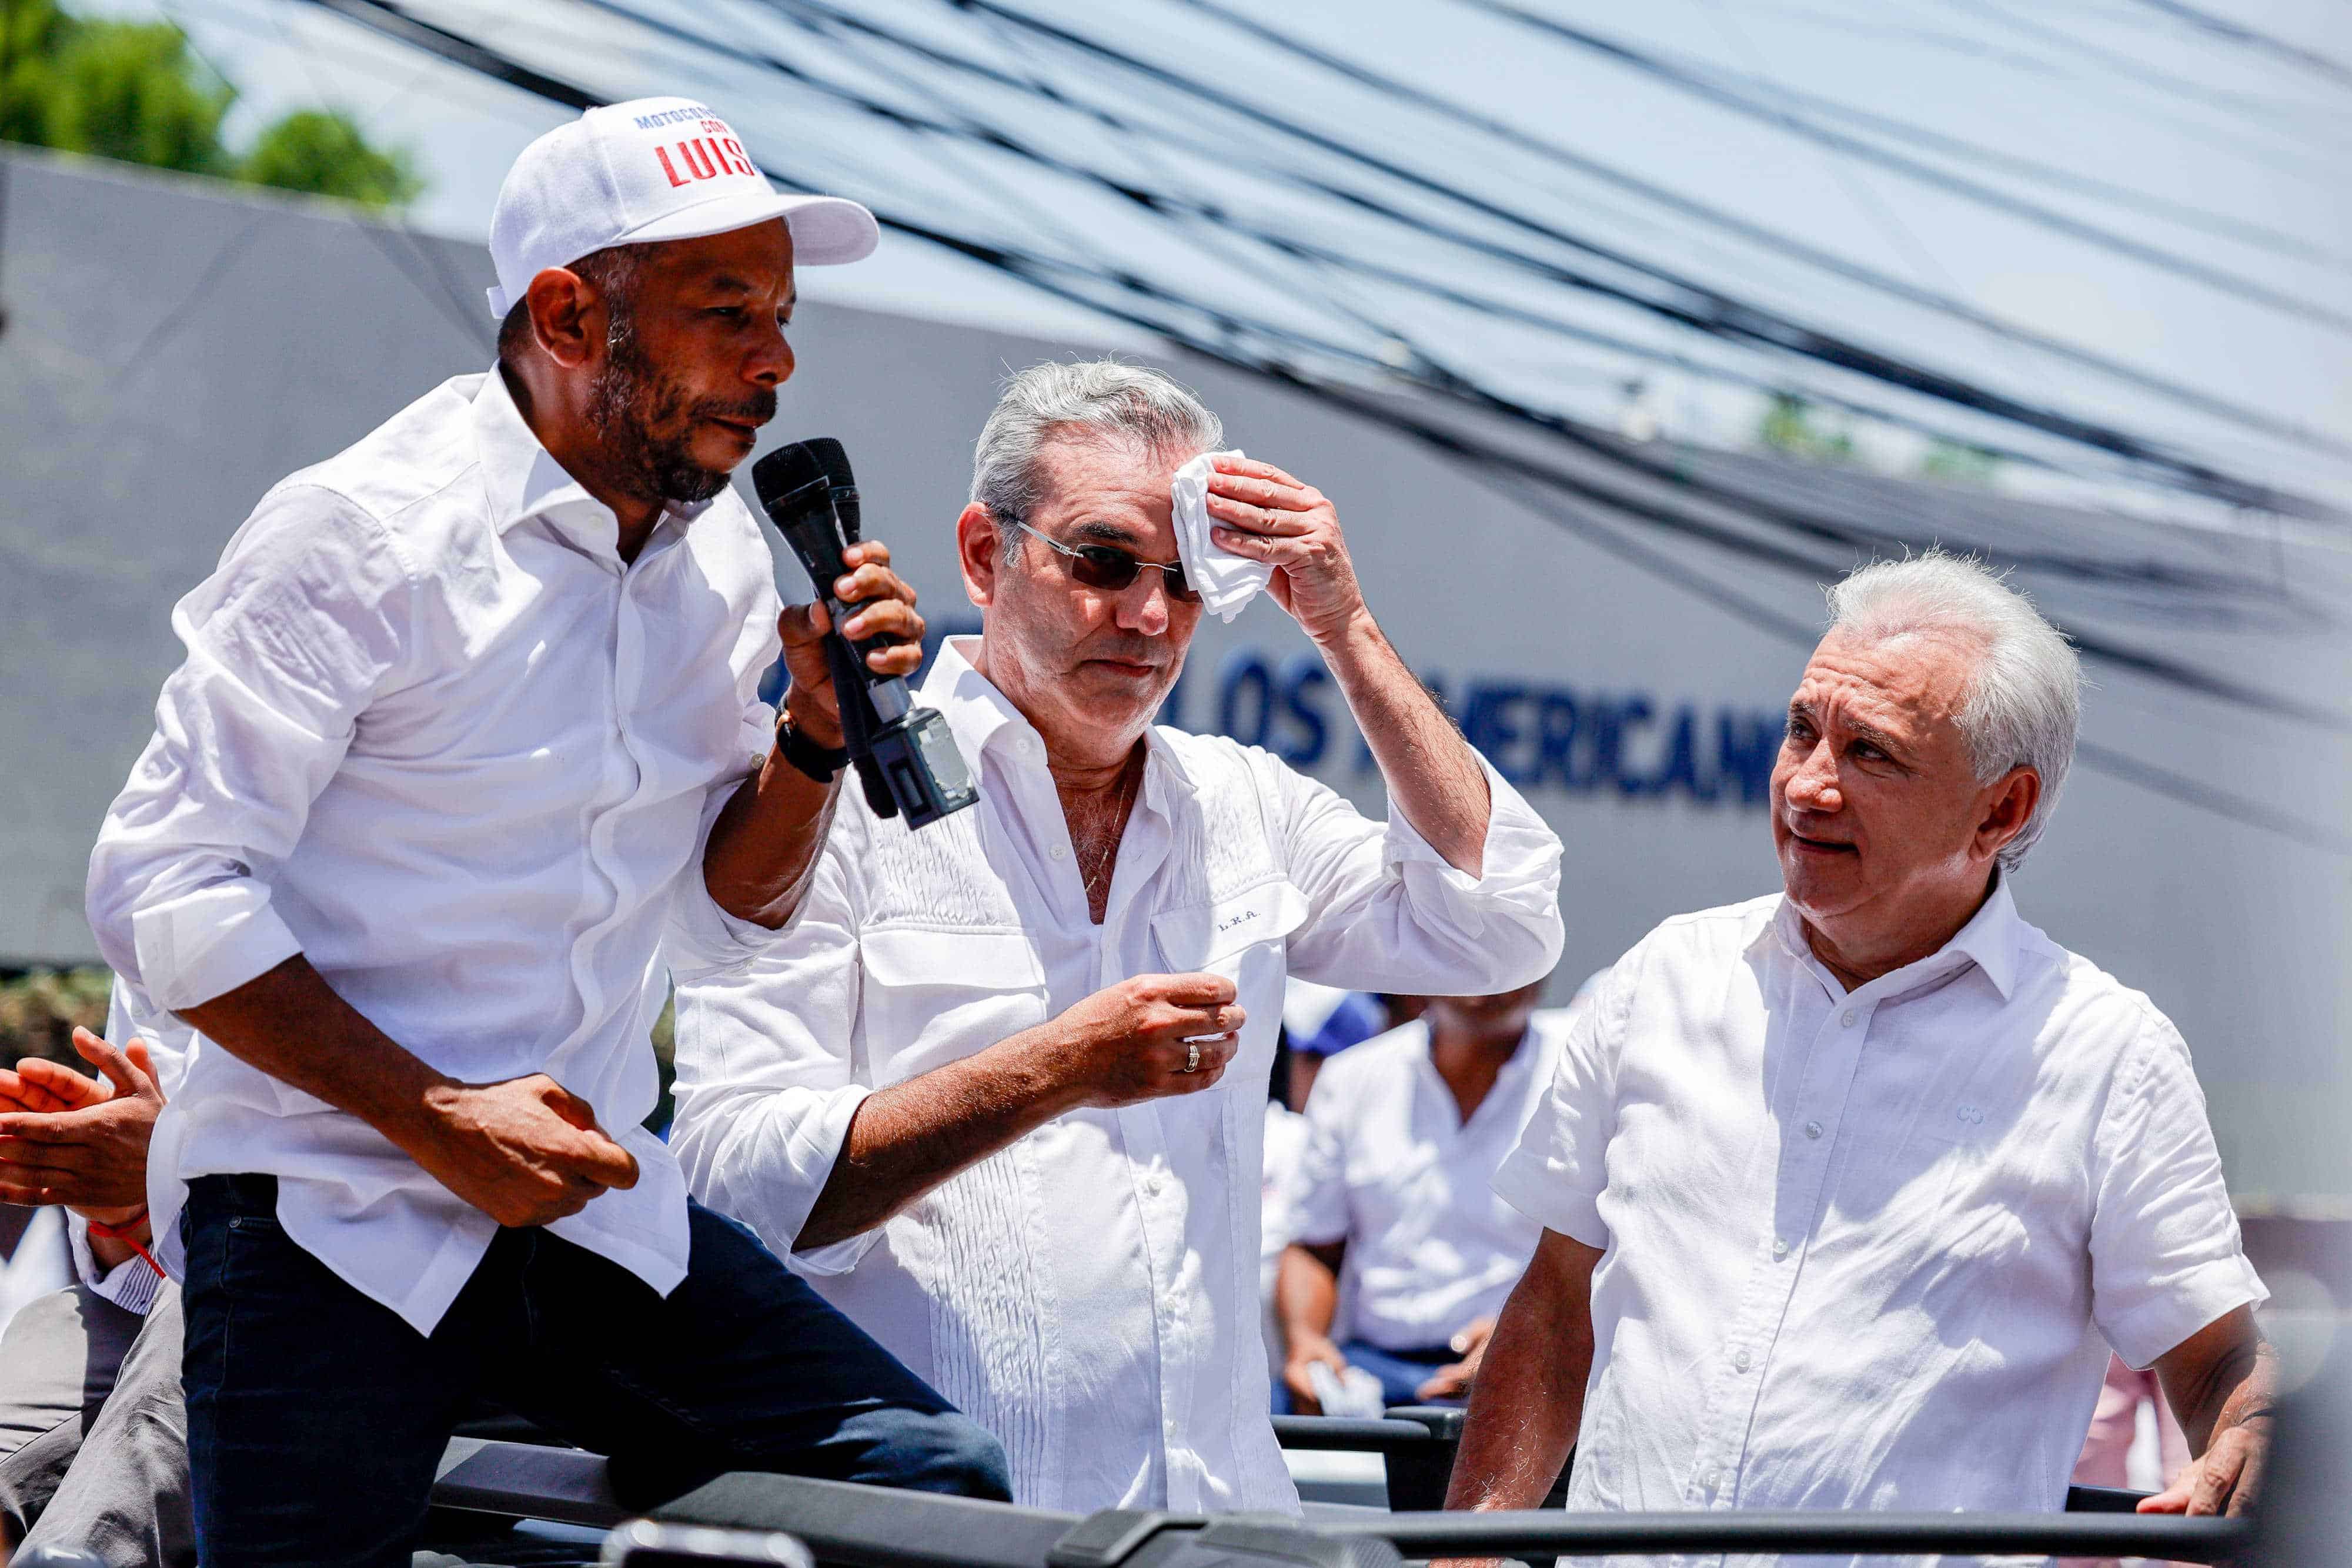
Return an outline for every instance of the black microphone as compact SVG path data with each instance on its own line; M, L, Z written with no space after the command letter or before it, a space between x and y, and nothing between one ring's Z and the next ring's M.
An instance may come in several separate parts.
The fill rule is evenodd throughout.
M903 815L913 830L975 803L978 792L943 716L937 710L916 706L903 679L875 673L864 655L890 643L879 635L853 645L838 630L856 610L835 598L834 583L847 571L842 553L860 538L860 499L841 442L821 437L782 446L753 465L754 488L766 513L803 564L833 621L824 643L840 708L845 742L871 809L881 818Z

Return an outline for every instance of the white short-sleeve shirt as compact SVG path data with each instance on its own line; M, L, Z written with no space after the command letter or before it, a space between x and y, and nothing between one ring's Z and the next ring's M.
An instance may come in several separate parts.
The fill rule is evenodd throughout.
M1565 1009L1538 1010L1486 1095L1466 1120L1431 1058L1429 1025L1418 1019L1336 1056L1318 1074L1306 1113L1311 1137L1292 1189L1294 1239L1307 1245L1346 1242L1336 1337L1399 1351L1439 1349L1478 1319L1496 1317L1532 1254L1542 1227L1495 1193L1492 1179L1548 1089L1573 1015Z
M2113 1346L2141 1367L2265 1290L2246 1260L2186 1044L2151 1003L2019 918L2005 882L1945 949L1847 994L1809 950L1796 913L1777 896L1676 918L1655 929L1612 970L1568 1042L1551 1091L1496 1179L1498 1191L1548 1228L1606 1250L1591 1281L1594 1354L1569 1502L1572 1509L2058 1510Z

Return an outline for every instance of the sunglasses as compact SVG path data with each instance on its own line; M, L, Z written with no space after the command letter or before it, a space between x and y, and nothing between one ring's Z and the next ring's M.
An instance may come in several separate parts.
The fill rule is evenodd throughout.
M1102 545L1067 546L1056 540L1015 517L1006 517L1014 528L1030 534L1069 560L1069 574L1082 585L1120 592L1133 584L1145 568L1163 572L1170 599L1187 603L1198 602L1199 595L1188 583L1181 561L1164 563L1145 560L1123 549Z

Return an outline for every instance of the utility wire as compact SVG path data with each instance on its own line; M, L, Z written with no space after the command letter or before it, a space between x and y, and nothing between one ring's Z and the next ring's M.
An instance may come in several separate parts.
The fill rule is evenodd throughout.
M1505 0L1455 0L1459 4L1504 19L1621 64L1699 99L1899 172L1917 183L1958 195L2252 304L2339 332L2352 333L2352 315L2119 233L2025 197L2019 196L1776 109L1720 80L1633 46L1526 10Z
M2168 400L2316 451L2352 456L2352 446L2308 427L2295 425L2081 347L2003 320L1952 295L1925 288L1584 156L1566 147L1314 46L1214 0L1182 0L1192 8L1209 13L1243 33L1391 97L1457 120L1528 152L1839 277L1960 321L1999 340L2033 349Z
M2340 86L2352 86L2352 68L2328 56L2176 0L2137 0L2142 5L2189 23L2195 28L2298 66Z
M2050 26L2021 16L1994 0L1942 0L1945 5L1979 17L1990 17L2022 35L2097 62L2125 80L2136 80L2157 90L2231 114L2247 124L2294 137L2307 135L2310 128L2282 125L2275 117L2284 106L2276 94L2255 94L2220 89L2162 70L2133 56L2092 43L2062 28Z
M1045 291L1169 339L1195 353L1360 415L1468 462L1475 471L1518 474L1688 537L1705 536L1735 554L1821 578L1836 574L1822 561L1622 494L1595 494L1589 481L1486 443L1479 442L1345 388L1307 378L1276 361L1245 359L1215 343L1187 338L1162 320L1134 308L1096 299L1039 271L1039 258L964 238L891 213L885 207L876 211L884 225L1034 283ZM307 0L476 70L576 109L594 107L605 99L404 13L391 0ZM2192 805L2331 849L2345 850L2343 836L2117 754L2084 748L2086 763ZM2278 712L2283 701L2268 692L2242 691L2197 671L2176 671L2167 662L2140 656L2133 663L2163 680L2181 672L2201 678L2201 690ZM2082 641L2086 654L2102 660L2113 656L2099 642ZM2330 727L2342 727L2342 719L2327 715Z
M1285 131L1309 145L1480 214L1665 282L1688 296L1686 302L1654 301L1528 256L1525 263L1572 286L1606 293L1704 332L1792 352L2024 424L2170 472L2189 488L2240 505L2320 520L2336 518L2337 508L2233 477L2119 431L2011 399L1921 366L1913 365L1756 307L1531 216L1445 184L1410 168L1360 151L1332 136L1286 120L1248 100L1070 31L1005 8L991 0L950 0L960 8L992 11L1052 38L1250 120ZM1354 192L1322 186L1348 202L1417 228L1421 222ZM1465 236L1456 242L1493 254L1499 248Z

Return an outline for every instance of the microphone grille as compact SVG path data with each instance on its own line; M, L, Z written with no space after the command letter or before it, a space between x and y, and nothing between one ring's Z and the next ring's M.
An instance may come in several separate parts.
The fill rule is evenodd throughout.
M847 465L839 443L830 438L819 438L784 444L767 455L754 465L752 476L756 493L763 507L772 509L780 499L810 485L819 483L832 483L831 471L819 449L829 446L845 471Z

